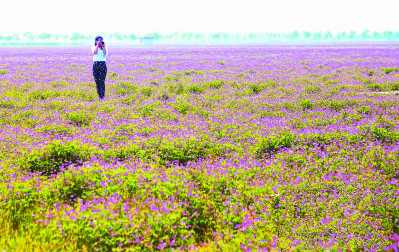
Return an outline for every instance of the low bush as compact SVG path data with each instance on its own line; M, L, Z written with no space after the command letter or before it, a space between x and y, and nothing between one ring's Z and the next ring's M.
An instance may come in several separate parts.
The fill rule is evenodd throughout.
M87 144L80 144L76 141L67 142L63 142L56 140L47 144L41 148L35 148L29 152L25 151L21 155L17 160L17 162L22 169L27 171L34 172L38 172L43 175L49 175L58 173L61 169L66 167L71 164L80 165L84 162L90 159L96 149Z
M261 138L258 142L258 144L256 147L256 155L259 159L260 158L265 156L268 157L280 150L284 148L289 148L294 144L296 139L294 134L290 131L284 130L279 133L275 135L270 135L266 137Z

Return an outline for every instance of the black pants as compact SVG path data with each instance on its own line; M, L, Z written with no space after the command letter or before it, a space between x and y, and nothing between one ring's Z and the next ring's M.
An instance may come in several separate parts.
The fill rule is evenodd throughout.
M105 80L107 72L107 69L105 61L94 61L93 68L93 74L96 84L97 92L100 99L103 99L105 94Z

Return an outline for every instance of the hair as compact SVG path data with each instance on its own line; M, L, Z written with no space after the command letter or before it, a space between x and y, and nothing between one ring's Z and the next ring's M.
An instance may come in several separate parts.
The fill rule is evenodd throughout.
M94 45L96 45L96 43L97 39L101 38L102 40L104 39L100 36L96 36L95 38Z

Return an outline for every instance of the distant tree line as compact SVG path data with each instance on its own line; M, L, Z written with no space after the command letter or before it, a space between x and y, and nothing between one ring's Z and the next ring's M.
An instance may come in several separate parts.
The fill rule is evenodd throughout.
M107 41L118 44L139 44L139 37L150 37L159 43L185 43L189 44L214 43L254 43L277 42L329 42L362 41L399 41L399 31L371 31L365 28L362 32L354 31L348 31L333 33L329 31L318 31L314 32L306 31L278 32L252 33L254 32L244 33L224 33L226 32L209 33L177 32L166 34L155 32L140 35L133 33L121 33L115 32L102 34L104 41ZM81 33L63 34L42 33L38 34L34 34L29 31L24 33L17 33L6 35L0 35L0 45L5 44L84 44L91 43L96 34L85 34Z

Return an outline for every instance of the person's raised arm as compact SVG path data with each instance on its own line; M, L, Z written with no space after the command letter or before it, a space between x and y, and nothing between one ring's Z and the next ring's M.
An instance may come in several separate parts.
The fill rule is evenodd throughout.
M106 57L107 54L107 50L105 44L103 47L103 52Z
M98 52L98 47L99 47L98 43L97 43L93 52L95 54L99 53Z

